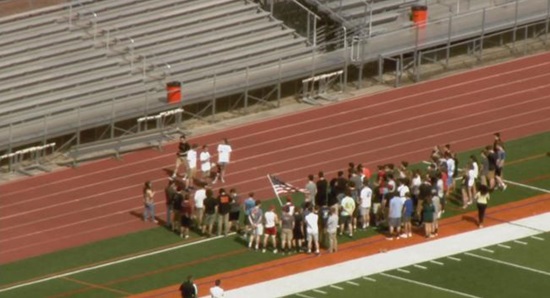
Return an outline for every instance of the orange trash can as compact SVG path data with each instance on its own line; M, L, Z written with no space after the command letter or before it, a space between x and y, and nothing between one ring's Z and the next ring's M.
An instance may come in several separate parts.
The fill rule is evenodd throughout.
M411 7L412 19L412 21L417 25L421 25L426 23L428 19L428 7L424 5L415 5Z
M181 83L179 82L169 82L166 87L167 93L167 103L177 103L181 102L182 98L181 93Z

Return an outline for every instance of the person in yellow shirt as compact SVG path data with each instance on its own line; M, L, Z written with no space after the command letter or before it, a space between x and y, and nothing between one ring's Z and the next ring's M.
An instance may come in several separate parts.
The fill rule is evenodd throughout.
M475 199L478 211L478 227L481 228L483 227L483 223L487 206L489 199L490 201L490 196L488 187L485 185L481 185L478 191L475 195L474 199Z

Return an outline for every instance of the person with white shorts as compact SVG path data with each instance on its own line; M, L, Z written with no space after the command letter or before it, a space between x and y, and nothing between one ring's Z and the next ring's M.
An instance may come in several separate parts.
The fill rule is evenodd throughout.
M219 144L217 148L218 156L218 164L220 168L219 178L223 184L225 181L225 176L226 168L230 161L231 151L232 153L232 148L227 139L225 138L222 143Z

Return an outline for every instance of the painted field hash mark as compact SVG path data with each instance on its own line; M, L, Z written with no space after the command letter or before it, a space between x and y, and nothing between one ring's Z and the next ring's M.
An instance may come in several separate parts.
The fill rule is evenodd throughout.
M413 265L416 269L417 268L424 270L427 270L427 267L420 265L417 264Z
M485 252L494 253L494 251L486 248L481 248L480 250Z
M529 243L525 242L522 241L516 240L512 242L523 245L529 245L527 244Z
M342 287L334 285L330 285L330 287L336 289L340 290L344 290Z
M539 237L535 236L531 236L530 238L541 241L544 241L546 239Z
M502 244L498 244L497 246L508 249L511 249L511 247L507 245Z
M457 291L441 287L426 283L421 282L414 280L388 274L384 273L380 273L380 275L390 278L391 278L406 282L431 288L446 292L455 294L466 297L475 298L482 298L480 297L462 292Z
M355 282L351 281L346 281L346 283L351 285L358 286L359 286L359 284Z
M366 276L361 277L365 280L373 282L376 282L376 279L371 278Z
M398 268L397 271L409 274L411 272L409 271L404 269Z
M455 261L459 262L457 261L461 261L461 259L455 257L449 256L450 257L446 257L451 260Z
M429 262L435 264L442 266L444 266L444 263L438 261L432 260Z
M327 292L317 289L313 289L312 291L317 293L326 295L327 293Z

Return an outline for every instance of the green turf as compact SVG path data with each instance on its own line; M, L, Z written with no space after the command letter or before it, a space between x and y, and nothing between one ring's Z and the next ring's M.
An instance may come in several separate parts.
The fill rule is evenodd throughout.
M430 262L420 263L425 269L413 266L403 267L409 273L393 270L368 276L369 280L361 278L335 284L336 287L327 286L313 290L298 293L286 297L304 297L297 294L313 297L323 297L327 298L338 297L360 298L366 295L376 297L462 297L458 294L427 286L429 285L480 297L510 298L517 297L541 297L550 292L550 276L544 274L476 258L464 253L453 256L461 261L452 260L448 258L436 259L444 265L434 264ZM469 253L544 271L550 274L550 259L545 257L550 247L550 236L546 233L535 236L545 240L539 240L529 237L519 240L527 245L517 243L513 241L502 243L511 248L506 248L496 245L488 247L493 253L477 249ZM395 279L389 276L397 277L424 284L415 284L407 281Z
M203 260L202 259L225 253L237 252L246 248L244 244L232 237L194 246L182 248L172 252L129 262L72 276L80 280L93 283L107 284L113 288L133 293L146 291L180 282L187 274L192 273L197 277L207 276L220 272L241 268L282 257L281 255L241 252L226 258ZM6 285L88 265L99 262L160 247L182 243L181 239L164 228L159 227L148 230L98 242L54 253L0 266L0 287ZM550 148L550 132L506 143L509 162L543 154ZM548 169L549 157L544 157L511 165L506 170L506 177L513 180L531 179L550 174ZM491 206L518 200L540 194L541 192L511 185L506 192L497 191L492 194ZM60 293L70 291L76 286L74 282L56 280L55 282L49 282L4 293L0 293L1 297L25 297L29 288L37 287ZM457 203L451 201L444 216L447 217L464 212ZM370 230L366 232L357 232L353 240L346 237L340 237L341 243L371 236L377 232ZM89 290L73 297L86 297L105 294L105 290ZM538 186L550 189L550 179L536 180ZM479 149L460 154L461 165L470 154L480 152ZM279 204L274 200L265 204ZM157 274L145 274L157 270ZM302 198L296 198L297 203Z

